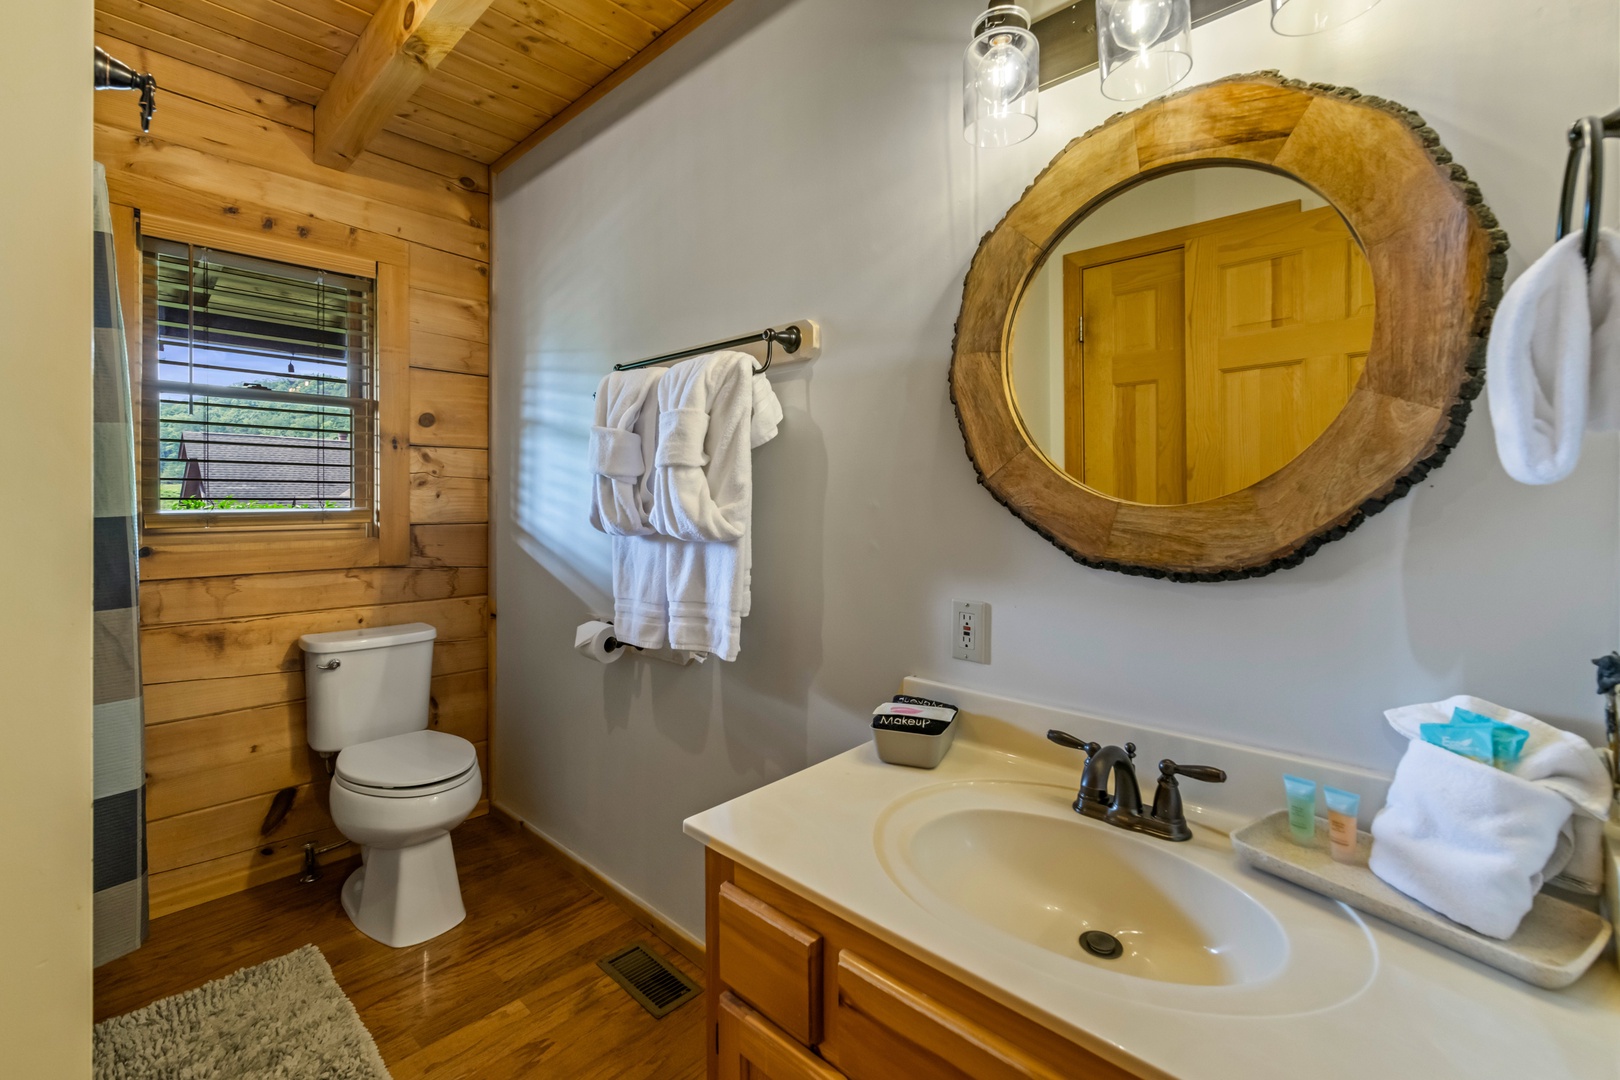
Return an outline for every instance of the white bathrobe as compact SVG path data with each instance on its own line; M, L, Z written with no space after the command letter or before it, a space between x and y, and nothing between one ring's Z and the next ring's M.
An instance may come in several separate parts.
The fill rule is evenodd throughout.
M754 358L744 353L721 352L687 360L670 368L658 385L658 443L652 471L650 523L658 533L679 541L666 549L667 644L675 649L709 653L731 662L739 653L741 620L751 608L752 449L774 436L781 418L780 406L766 379L754 376Z
M590 521L593 526L613 537L613 583L615 636L622 641L652 650L664 646L668 614L666 598L667 557L672 541L655 533L649 519L652 502L651 481L658 431L657 385L666 371L656 368L609 373L597 391L595 417L587 448L587 466L594 475Z

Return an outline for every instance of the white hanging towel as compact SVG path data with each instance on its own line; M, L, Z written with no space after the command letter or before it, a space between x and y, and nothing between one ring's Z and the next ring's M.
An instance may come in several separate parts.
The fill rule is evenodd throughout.
M739 654L741 620L751 608L752 449L775 435L782 411L766 379L754 375L754 357L738 352L719 352L684 361L669 369L658 386L659 436L651 482L652 502L649 520L656 532L681 542L667 548L668 645L675 649L709 653L729 662Z
M661 648L665 643L668 612L666 599L667 553L672 541L655 534L649 519L652 501L651 468L657 445L657 384L666 372L658 367L611 373L602 380L596 395L595 421L587 444L587 466L594 475L589 523L613 537L612 558L615 636L622 641L648 649Z
M1551 484L1568 476L1577 463L1585 430L1620 430L1620 236L1607 229L1600 233L1596 260L1589 275L1581 251L1582 233L1565 236L1523 273L1506 294L1496 314L1487 350L1487 389L1499 456L1508 475L1525 484Z

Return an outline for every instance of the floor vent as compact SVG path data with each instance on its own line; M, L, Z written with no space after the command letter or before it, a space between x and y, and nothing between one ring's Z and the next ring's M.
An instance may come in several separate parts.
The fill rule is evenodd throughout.
M641 943L623 949L598 962L599 967L623 987L627 993L656 1018L661 1018L680 1006L701 995L701 987Z

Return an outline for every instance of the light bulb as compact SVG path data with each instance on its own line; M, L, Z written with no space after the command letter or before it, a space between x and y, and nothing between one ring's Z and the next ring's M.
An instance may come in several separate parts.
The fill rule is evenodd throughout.
M981 63L982 77L980 91L996 110L1004 110L1023 94L1029 72L1028 57L1006 36L994 40Z
M1109 20L1109 29L1114 41L1123 48L1133 51L1142 51L1156 43L1169 27L1172 15L1172 0L1128 0L1112 9Z

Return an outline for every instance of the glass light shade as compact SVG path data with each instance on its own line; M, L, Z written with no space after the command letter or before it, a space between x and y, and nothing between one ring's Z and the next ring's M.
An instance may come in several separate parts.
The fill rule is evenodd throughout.
M1272 11L1271 26L1276 33L1286 36L1304 36L1321 32L1351 21L1376 5L1380 0L1271 0Z
M1152 97L1166 92L1188 76L1192 69L1190 0L1097 0L1097 36L1103 95L1111 99L1125 101Z
M964 134L968 141L978 147L1001 147L1020 143L1034 134L1038 125L1039 44L1031 30L1028 10L1016 5L999 5L990 8L973 21L973 39L963 55L963 112Z

